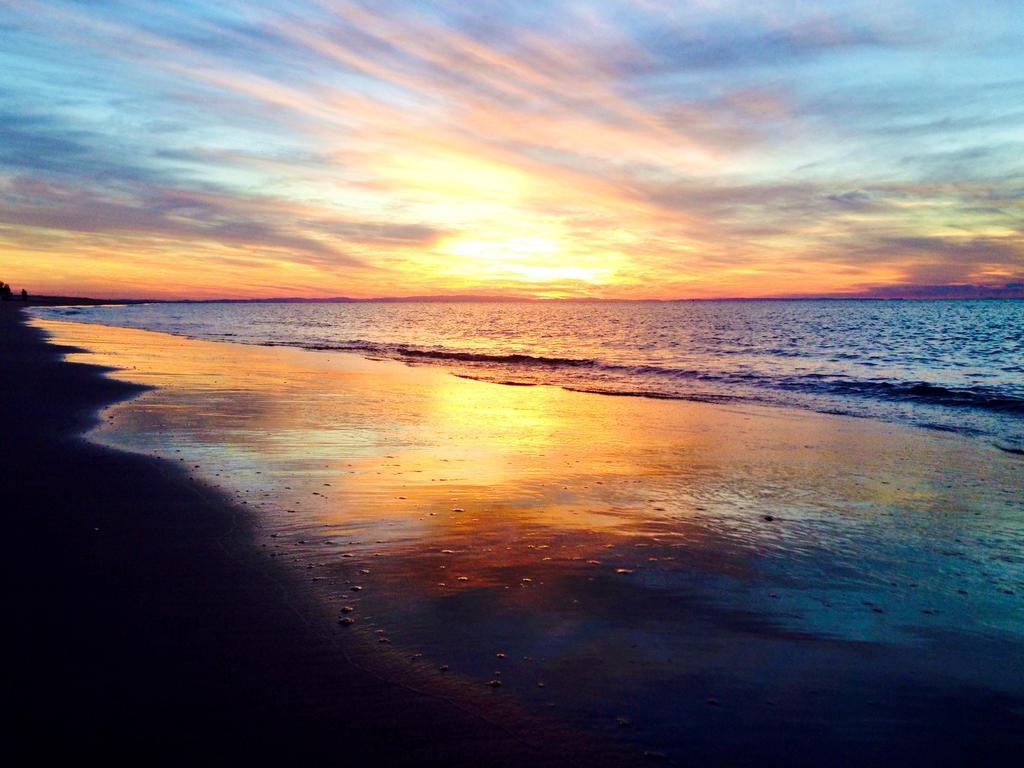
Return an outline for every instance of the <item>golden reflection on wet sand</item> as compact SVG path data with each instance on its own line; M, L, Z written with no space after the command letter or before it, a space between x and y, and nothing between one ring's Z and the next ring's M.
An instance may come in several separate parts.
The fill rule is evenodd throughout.
M1021 511L1024 492L1020 460L959 436L784 409L589 395L554 388L502 386L454 377L441 370L342 354L197 341L144 331L62 322L37 322L60 342L92 351L76 359L120 369L113 375L157 388L110 409L94 437L104 443L178 459L258 513L268 553L309 571L327 601L351 607L352 633L391 644L470 680L496 680L527 703L559 706L569 716L603 718L626 707L651 721L647 738L670 741L688 704L669 695L711 675L716 696L743 696L764 674L763 663L798 653L802 669L831 669L867 700L884 682L885 662L866 669L848 649L850 642L890 648L908 680L931 687L980 686L1020 694L1002 671L1024 632ZM948 661L974 643L985 660L959 670ZM801 694L800 681L776 682L780 696ZM701 728L703 710L689 713L688 728ZM933 651L927 660L912 653L923 642ZM756 665L745 644L753 642L760 648Z

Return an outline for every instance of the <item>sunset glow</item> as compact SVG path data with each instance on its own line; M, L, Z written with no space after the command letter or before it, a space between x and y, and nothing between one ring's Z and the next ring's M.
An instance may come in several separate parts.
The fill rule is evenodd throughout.
M668 298L880 293L964 284L998 287L1024 282L1024 18L1015 4L989 0L970 4L829 2L816 4L630 1L587 3L344 2L88 3L20 0L0 3L0 263L3 280L36 293L156 298L386 296L466 294L549 297Z

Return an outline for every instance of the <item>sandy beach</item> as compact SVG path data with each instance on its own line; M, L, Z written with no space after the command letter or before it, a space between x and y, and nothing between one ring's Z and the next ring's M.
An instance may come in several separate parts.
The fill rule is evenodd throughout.
M970 759L1000 763L1024 745L1024 585L1020 547L1023 488L1019 458L964 436L784 409L600 396L548 387L512 387L457 378L442 370L341 354L201 341L137 330L43 320L26 329L5 306L3 344L18 373L5 377L4 409L17 439L7 441L8 495L19 534L20 614L26 725L99 745L186 755L201 747L226 754L357 755L412 764L624 764L635 759L771 765L953 765ZM61 346L43 346L40 328Z

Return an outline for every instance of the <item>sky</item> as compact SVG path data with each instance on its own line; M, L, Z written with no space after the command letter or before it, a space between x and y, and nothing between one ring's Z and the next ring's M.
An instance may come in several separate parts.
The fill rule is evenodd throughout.
M155 2L0 0L0 279L35 293L156 298L379 296L474 294L546 297L664 298L813 295L954 295L965 290L1024 291L1024 16L1021 0L830 2L624 0L620 2L447 1Z

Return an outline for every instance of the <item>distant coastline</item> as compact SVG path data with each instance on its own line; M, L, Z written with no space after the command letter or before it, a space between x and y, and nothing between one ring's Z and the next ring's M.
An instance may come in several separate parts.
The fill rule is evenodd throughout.
M107 299L87 297L61 296L38 296L30 295L25 304L29 306L62 306L77 305L81 306L124 305L129 305L155 303L173 303L166 300L138 299Z
M187 298L108 298L57 296L30 296L28 304L40 306L83 305L94 306L176 303L185 304L258 304L288 304L443 303L570 303L597 304L642 303L785 302L843 301L966 301L989 300L1024 300L1024 284L1013 283L1001 288L985 289L975 286L964 286L976 291L951 292L945 295L907 293L906 295L868 294L752 297L680 298L663 299L651 298L557 297L505 296L497 295L428 295L364 298L343 296L323 297L283 297L237 298L226 297L205 299Z

